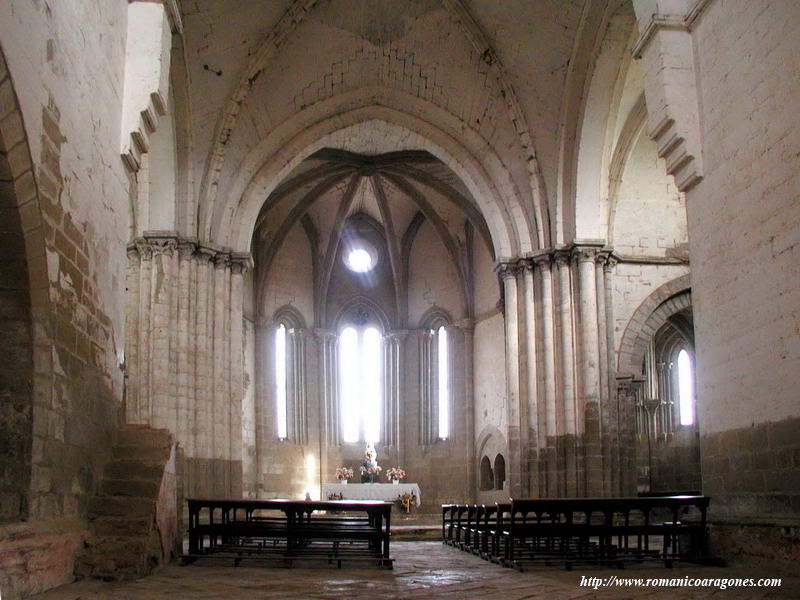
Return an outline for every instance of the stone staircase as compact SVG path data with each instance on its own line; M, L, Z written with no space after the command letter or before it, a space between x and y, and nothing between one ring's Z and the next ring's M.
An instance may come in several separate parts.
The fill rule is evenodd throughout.
M176 556L179 551L179 537L177 516L176 447L169 432L144 425L126 424L120 430L113 451L113 459L106 465L100 492L89 504L90 535L85 544L84 553L77 559L75 573L78 578L92 578L110 581L128 580L144 576Z

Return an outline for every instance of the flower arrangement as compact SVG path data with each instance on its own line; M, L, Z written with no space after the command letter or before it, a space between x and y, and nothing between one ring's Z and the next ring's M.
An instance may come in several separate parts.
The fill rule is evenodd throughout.
M410 512L411 507L416 506L416 496L412 493L405 493L399 496L398 495L398 500L403 509L407 512L406 513Z
M346 480L354 476L353 470L347 467L340 467L336 469L336 477L339 481Z
M366 474L371 475L379 475L382 470L381 466L375 465L369 467L361 466L360 471L362 475Z
M403 480L406 476L406 472L402 469L398 467L388 469L386 474L388 479L393 480Z

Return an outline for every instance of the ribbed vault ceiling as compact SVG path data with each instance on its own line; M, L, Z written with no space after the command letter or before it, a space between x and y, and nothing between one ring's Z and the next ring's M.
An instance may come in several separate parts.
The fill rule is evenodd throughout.
M301 163L266 199L257 219L253 247L261 290L272 264L290 231L296 226L304 229L321 268L317 274L317 285L327 282L344 228L353 217L370 219L385 239L397 289L404 289L404 275L416 232L426 222L432 226L458 273L465 296L469 293L467 289L468 272L465 250L470 229L493 252L490 235L485 221L474 200L455 174L437 158L425 151L406 150L375 155L363 155L339 149L326 148L315 153Z

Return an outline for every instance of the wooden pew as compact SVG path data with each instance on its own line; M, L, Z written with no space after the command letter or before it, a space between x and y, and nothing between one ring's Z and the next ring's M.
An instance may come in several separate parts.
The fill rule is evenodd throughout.
M231 557L237 565L241 559L279 559L290 566L295 559L322 558L341 566L342 560L375 560L378 565L393 568L390 553L391 503L378 501L314 501L230 499L188 499L189 511L189 552L183 559L188 562L210 555Z
M563 559L568 570L577 562L605 563L620 566L627 560L660 559L669 568L675 560L704 558L706 554L706 513L710 499L703 496L672 496L666 497L546 499L512 500L509 519L500 523L502 543L502 565L521 569L523 562L542 560L550 562L555 558ZM692 554L688 555L679 551L680 536L686 536L691 540ZM696 522L682 521L681 516L694 508L700 515ZM659 511L667 515L667 520L656 518ZM661 549L651 547L652 541L657 542ZM637 544L630 544L633 537Z

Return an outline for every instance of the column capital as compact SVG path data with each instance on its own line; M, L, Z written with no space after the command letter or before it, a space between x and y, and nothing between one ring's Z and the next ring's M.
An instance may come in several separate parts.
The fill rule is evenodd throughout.
M177 233L169 231L144 231L142 238L142 243L150 246L153 255L162 255L173 256L178 248L178 244L180 239Z
M470 318L464 318L454 323L454 326L462 330L469 331L473 331L475 326L475 320Z
M140 258L140 252L135 241L131 241L133 242L128 243L126 249L128 258L132 265L136 260L136 259Z
M601 240L595 241L581 242L576 241L572 246L571 250L573 259L580 263L583 262L593 262L597 260L600 255L607 251L607 248Z
M552 255L552 259L555 264L560 268L566 266L568 266L571 260L572 254L571 250L565 248L563 249L555 250Z
M612 251L607 257L605 262L603 266L605 273L609 273L615 268L619 261L619 259Z
M516 276L522 270L517 260L512 262L502 262L497 264L494 269L495 271L502 280L506 280Z
M195 250L194 256L196 257L199 263L204 264L210 264L214 258L218 250L204 245L198 245Z
M553 252L548 249L531 254L527 257L527 261L534 267L542 269L548 269L551 267L553 260Z
M228 268L231 264L231 253L224 251L219 251L213 258L214 265L216 269L223 269Z
M253 261L250 255L245 253L231 253L229 262L231 270L234 274L243 274L252 268Z
M179 255L182 260L187 260L191 258L194 254L197 248L197 244L195 241L187 239L183 239L178 241L177 247Z
M322 328L314 328L312 331L314 336L323 341L330 340L334 340L338 337L334 330Z
M391 340L401 342L405 340L409 333L409 330L403 329L401 330L395 330L389 331L384 335Z

